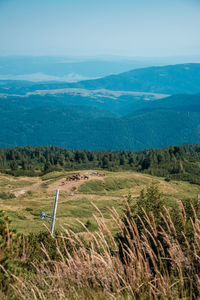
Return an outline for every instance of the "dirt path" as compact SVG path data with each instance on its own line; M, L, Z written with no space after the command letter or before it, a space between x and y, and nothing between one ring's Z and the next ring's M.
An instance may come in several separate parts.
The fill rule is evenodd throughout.
M83 179L72 181L68 181L67 182L66 177L56 180L52 183L50 183L47 187L47 191L50 192L55 192L56 189L60 189L59 190L68 194L74 194L75 190L77 192L79 187L83 184L88 181L95 180L103 180L105 176L100 176L92 174L93 170L86 170L88 171L83 170L85 171L74 172L74 174L78 174L78 172L81 176L85 176L84 175L88 177L88 179ZM16 197L19 197L23 195L28 191L35 191L39 190L46 181L42 181L40 177L35 177L33 182L32 184L19 187L14 187L10 188L10 192L14 194L15 194ZM12 178L4 176L3 178L9 180L10 182L15 181L17 181ZM21 177L20 179L24 181L28 181L30 179L26 177Z
M15 194L16 197L20 197L19 196L24 194L28 191L30 191L28 190L34 191L39 188L42 183L43 182L39 181L35 183L24 187L22 188L18 188L14 190L10 191Z

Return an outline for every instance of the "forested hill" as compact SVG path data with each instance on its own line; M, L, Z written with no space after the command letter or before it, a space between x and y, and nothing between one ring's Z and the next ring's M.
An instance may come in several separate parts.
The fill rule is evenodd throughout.
M123 91L130 91L160 93L168 94L172 95L177 94L191 94L200 93L200 63L191 63L189 64L185 64L173 65L157 67L152 67L137 69L116 75L107 76L103 78L92 80L82 81L78 83L70 84L67 86L89 89L103 89ZM67 85L65 83L59 86L62 87ZM42 85L37 87L41 89Z
M130 170L147 173L153 175L166 177L166 180L177 179L186 180L192 183L200 184L200 144L190 144L192 145L173 146L161 149L148 149L141 151L134 152L128 151L99 151L75 150L71 151L64 148L60 148L53 146L31 147L31 146L11 148L9 149L0 149L0 172L18 176L23 175L36 176L53 171L58 170L102 169L114 171L121 170Z
M173 94L194 94L200 92L200 64L184 64L180 65L175 65L159 67L152 67L134 70L117 75L114 75L99 79L81 82L78 86L83 87L89 89L98 89L103 88L113 90L122 90L137 91L158 93Z
M129 96L120 97L116 99L110 98L90 98L78 96L44 96L37 95L29 97L13 97L0 100L0 147L5 148L10 147L30 145L34 146L45 145L54 145L71 149L106 150L140 150L146 148L159 148L168 146L173 144L200 143L200 137L199 133L200 123L200 94L195 95L177 95L162 99L153 101L148 101Z
M0 148L30 145L34 146L47 145L54 145L71 149L106 150L118 150L122 149L134 151L146 148L160 148L175 144L177 145L200 142L200 64L184 64L178 65L138 69L117 75L110 76L96 80L84 81L72 84L66 83L31 84L24 82L14 82L0 81Z

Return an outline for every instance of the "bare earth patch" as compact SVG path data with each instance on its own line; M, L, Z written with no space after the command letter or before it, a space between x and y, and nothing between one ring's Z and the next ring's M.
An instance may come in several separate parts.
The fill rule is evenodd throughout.
M74 181L67 181L66 178L59 179L48 186L48 191L54 191L57 189L58 189L69 194L73 193L73 189L75 192L75 190L77 191L80 186L84 183L95 179L96 180L103 180L104 177L94 175L93 176L91 171L84 171L82 172L77 172L80 173L82 177L83 176L85 175L88 176L88 179L82 179Z

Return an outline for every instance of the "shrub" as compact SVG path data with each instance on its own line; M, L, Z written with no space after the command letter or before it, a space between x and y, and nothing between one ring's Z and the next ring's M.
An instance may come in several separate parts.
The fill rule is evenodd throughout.
M0 198L6 200L7 199L11 199L16 198L15 194L12 193L0 192Z

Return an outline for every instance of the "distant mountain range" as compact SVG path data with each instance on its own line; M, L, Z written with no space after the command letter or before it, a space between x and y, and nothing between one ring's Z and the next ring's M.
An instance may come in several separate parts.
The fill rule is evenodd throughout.
M1 95L0 104L0 147L9 147L29 145L55 145L72 149L80 149L97 150L107 149L111 150L118 149L124 149L137 150L147 148L156 148L168 146L173 144L200 143L200 64L185 64L170 66L139 69L117 75L110 76L96 80L84 81L72 84L60 83L50 83L36 84L24 82L0 81L0 91Z
M98 78L110 75L111 74L118 74L133 69L154 66L167 65L171 64L184 63L188 61L193 62L200 61L200 57L198 56L189 57L143 58L108 56L86 57L71 57L41 56L0 56L0 80L25 80L37 82L48 81L53 81L76 82L85 79Z
M139 69L137 69L117 75L113 75L109 76L99 79L87 81L80 82L79 84L73 84L73 86L89 89L100 89L102 88L112 90L132 91L143 92L157 93L170 94L194 94L200 92L200 64L187 64L175 65L159 67L154 67Z

